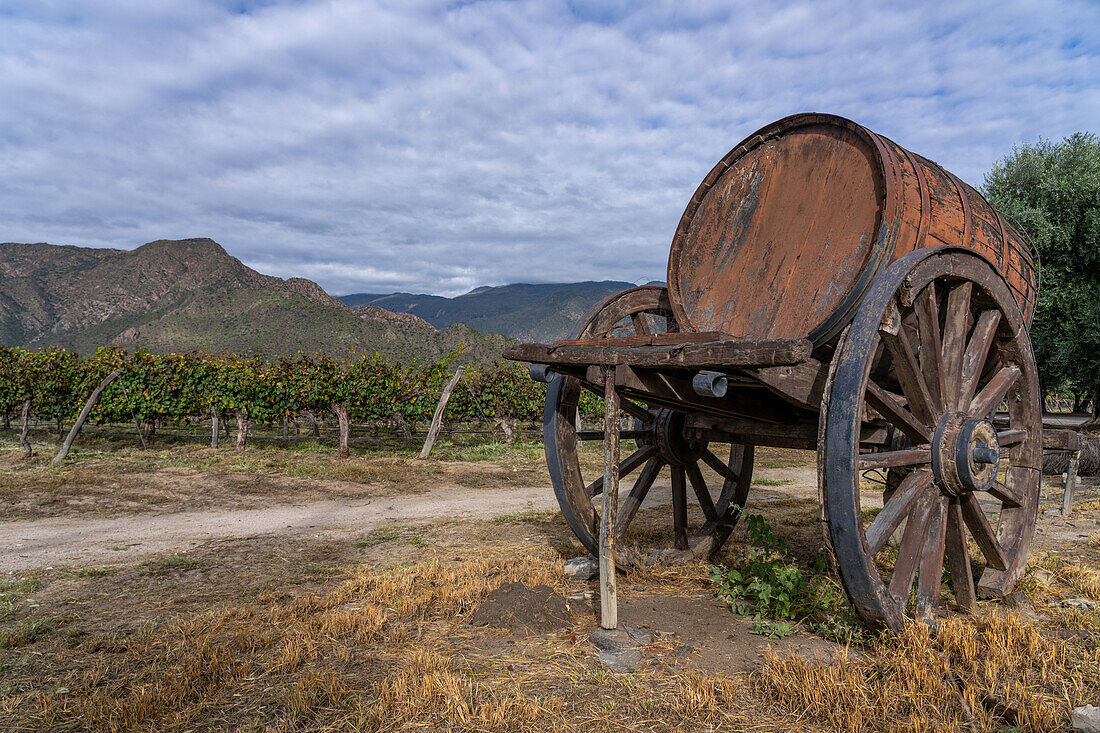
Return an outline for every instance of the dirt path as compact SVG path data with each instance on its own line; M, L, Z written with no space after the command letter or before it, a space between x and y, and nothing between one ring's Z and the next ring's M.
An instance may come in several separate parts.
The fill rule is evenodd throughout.
M182 551L212 540L264 536L284 538L345 536L359 534L388 524L411 523L447 518L487 518L515 512L552 510L557 507L552 490L546 486L487 490L444 485L417 495L364 499L329 500L300 504L284 504L254 509L208 510L136 515L108 519L72 517L0 522L0 572L58 565L95 565L121 561L131 562L138 556Z

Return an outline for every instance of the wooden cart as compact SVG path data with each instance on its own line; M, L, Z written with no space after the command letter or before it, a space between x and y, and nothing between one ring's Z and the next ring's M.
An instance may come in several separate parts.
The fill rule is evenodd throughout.
M512 346L504 356L531 364L532 376L548 382L543 434L549 471L564 516L582 544L594 553L611 548L620 567L652 559L621 541L665 466L671 473L672 545L662 556L711 557L723 546L738 518L750 487L755 445L817 450L822 517L849 601L868 624L902 628L907 616L929 620L948 599L940 585L946 561L955 608L969 611L978 596L1011 592L1025 569L1036 521L1043 440L1039 384L1028 332L1038 285L1038 263L1028 244L975 190L933 163L846 119L805 113L770 124L737 146L707 175L688 205L671 244L666 287L644 286L623 291L598 305L564 342ZM578 429L577 408L582 389L605 397L605 430ZM604 440L608 464L605 477L582 477L578 443ZM877 475L885 485L881 512L863 511L860 482ZM972 571L970 545L985 559L978 579ZM636 446L624 459L618 455L620 438ZM633 482L619 505L618 478ZM623 428L619 409L634 421ZM704 465L719 478L707 481Z

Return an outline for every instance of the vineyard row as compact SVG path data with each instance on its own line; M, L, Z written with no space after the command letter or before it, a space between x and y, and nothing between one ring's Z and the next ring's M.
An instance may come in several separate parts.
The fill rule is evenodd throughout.
M204 416L237 423L238 446L242 448L249 425L275 426L303 412L334 415L341 429L341 452L347 454L346 432L351 421L362 423L386 419L412 423L430 420L458 351L434 363L405 365L370 356L339 360L320 354L302 354L276 359L229 354L155 354L106 346L86 357L60 349L36 351L0 346L0 411L6 421L36 419L62 423L74 420L92 394L111 374L115 377L104 387L88 417L89 422L147 425ZM523 366L504 361L487 368L465 371L446 408L443 418L453 421L495 419L530 421L541 419L546 385L531 380ZM581 412L593 416L599 414L599 401L586 393L581 402Z

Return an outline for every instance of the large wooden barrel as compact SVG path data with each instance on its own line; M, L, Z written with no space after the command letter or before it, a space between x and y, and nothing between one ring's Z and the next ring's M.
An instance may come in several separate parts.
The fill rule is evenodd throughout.
M742 338L810 338L817 346L830 341L850 320L859 301L874 276L894 260L920 247L951 245L967 247L987 258L1004 276L1029 324L1035 307L1039 266L1029 245L979 193L940 166L845 118L821 114L799 114L777 121L747 138L722 159L703 181L689 203L673 239L668 266L668 286L672 307L684 330L724 332Z

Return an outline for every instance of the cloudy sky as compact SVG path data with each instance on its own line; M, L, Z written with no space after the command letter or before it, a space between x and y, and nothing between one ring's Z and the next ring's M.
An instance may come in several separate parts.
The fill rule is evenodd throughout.
M825 111L850 117L980 184L985 171L1019 143L1086 130L1100 133L1100 4L1094 0L885 3L832 0L809 2L479 2L307 0L92 0L77 2L0 0L0 240L132 248L153 239L207 236L262 273L313 278L332 293L410 291L453 295L487 283L663 279L669 242L686 202L709 168L743 137L772 120L799 111Z

